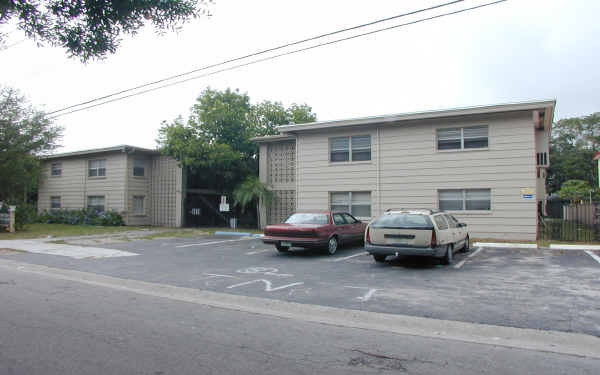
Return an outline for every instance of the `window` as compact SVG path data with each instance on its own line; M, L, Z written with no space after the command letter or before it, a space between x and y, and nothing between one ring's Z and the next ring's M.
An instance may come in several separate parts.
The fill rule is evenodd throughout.
M352 216L352 215L345 213L343 215L347 223L352 224L360 223L361 222Z
M133 176L140 177L144 177L145 175L145 160L139 159L134 159L133 164Z
M333 162L362 161L367 161L371 160L371 135L361 135L363 136L341 137L330 138L330 161Z
M536 153L537 163L537 165L540 166L546 166L548 165L548 161L547 152Z
M97 211L105 211L105 206L104 208L105 200L104 196L88 196L88 203L87 208L89 209L93 209Z
M51 166L51 176L61 176L62 172L62 163L58 162L56 163L52 163Z
M347 224L347 223L344 218L342 214L340 213L335 213L337 214L333 214L333 218L334 224L338 225L342 225Z
M324 225L329 224L329 218L327 214L300 213L297 213L290 216L285 222L289 224L313 224Z
M448 225L446 221L443 216L444 215L438 215L433 217L439 230L443 230L448 229Z
M144 213L144 201L145 197L143 196L133 196L132 209L133 207L133 214L139 215L143 215Z
M91 177L97 177L106 176L106 160L104 159L100 159L98 160L91 160L88 162L89 166L89 171L88 176Z
M450 228L457 228L459 227L459 223L458 220L451 215L444 215L446 219L449 224Z
M487 124L482 126L477 126L460 128L440 129L437 130L437 145L438 150L456 150L465 149L488 148L488 128Z
M59 196L51 196L50 199L50 208L53 209L60 209L61 207L61 197Z
M332 192L330 195L330 209L333 211L339 211L348 212L357 217L371 217L371 192Z
M491 189L462 189L458 190L439 190L439 209L444 210L491 210Z

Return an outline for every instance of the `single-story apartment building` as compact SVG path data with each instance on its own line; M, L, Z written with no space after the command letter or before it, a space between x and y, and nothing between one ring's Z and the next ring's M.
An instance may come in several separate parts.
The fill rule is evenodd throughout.
M328 209L345 210L364 220L370 220L390 208L435 208L445 210L469 225L472 237L523 240L536 240L538 211L546 196L545 186L546 170L549 166L549 139L556 100L546 100L431 111L279 126L280 135L253 138L260 146L259 173L261 181L270 186L275 195L271 206L261 205L261 223L278 223L297 210Z
M176 160L170 157L162 155L158 151L125 145L111 147L50 155L43 158L43 176L38 189L38 210L95 208L101 210L113 210L122 214L126 225L150 225L180 227L183 222L183 173Z

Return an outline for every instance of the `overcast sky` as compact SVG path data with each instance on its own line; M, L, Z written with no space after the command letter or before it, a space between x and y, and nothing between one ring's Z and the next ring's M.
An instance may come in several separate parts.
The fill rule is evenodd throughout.
M320 120L326 120L541 99L557 99L555 119L589 114L600 110L600 23L596 20L600 10L600 1L578 0L510 0L498 5L376 34L218 74L58 118L56 123L65 127L62 152L126 144L154 148L161 121L170 121L180 115L185 118L199 93L207 86L218 89L235 88L248 93L253 102L269 100L310 104ZM157 37L150 28L131 38L126 38L118 52L105 60L86 64L70 58L61 48L39 48L30 40L0 52L0 84L18 88L36 106L50 111L116 91L284 43L449 1L306 0L300 1L262 0L216 0L210 19L200 19L184 25L182 32ZM366 31L486 2L478 0L466 0L462 4L372 27ZM7 44L21 40L23 36L14 31Z

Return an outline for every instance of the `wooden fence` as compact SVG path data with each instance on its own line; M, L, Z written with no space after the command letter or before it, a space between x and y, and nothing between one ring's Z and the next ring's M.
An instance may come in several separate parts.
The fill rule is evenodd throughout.
M563 219L569 221L590 226L596 225L596 217L597 203L584 203L582 204L571 204L563 206Z

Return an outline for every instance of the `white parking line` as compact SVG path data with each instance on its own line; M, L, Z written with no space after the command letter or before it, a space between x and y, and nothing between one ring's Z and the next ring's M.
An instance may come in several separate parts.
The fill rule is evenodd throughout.
M262 250L258 250L245 253L245 255L253 255L265 252L272 251L272 249L260 249Z
M234 242L240 241L251 240L255 238L241 238L243 239L228 240L220 241L206 242L202 243L188 244L176 246L178 248L182 248L196 246L201 246L217 244L221 243Z
M479 248L470 254L464 259L455 265L454 266L455 269L458 269L463 266L468 259L474 256L484 248Z
M329 259L326 261L337 262L349 259L360 256L366 255L369 253L367 252L361 252L350 256L344 257L339 258Z
M591 257L597 262L600 263L600 257L595 254L592 252L588 250L586 250L585 253L586 253Z

